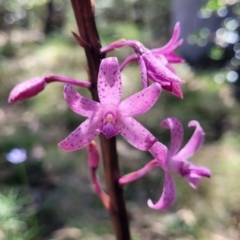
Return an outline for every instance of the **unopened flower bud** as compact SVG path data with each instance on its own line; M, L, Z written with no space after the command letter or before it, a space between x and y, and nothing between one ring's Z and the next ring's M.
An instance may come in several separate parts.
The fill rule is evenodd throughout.
M88 160L88 164L90 168L92 168L97 169L99 164L99 153L96 142L94 141L92 141L87 147Z
M44 89L46 85L45 78L41 77L35 77L33 78L18 84L14 87L10 93L8 100L9 103L17 102L18 101L27 99L37 95L39 93Z
M50 75L51 76L39 77L35 77L23 82L16 85L10 93L8 100L9 103L17 102L18 101L27 99L37 95L39 93L44 89L46 85L53 82L66 83L72 84L77 86L90 88L91 84L90 82L83 81L70 78L62 76Z

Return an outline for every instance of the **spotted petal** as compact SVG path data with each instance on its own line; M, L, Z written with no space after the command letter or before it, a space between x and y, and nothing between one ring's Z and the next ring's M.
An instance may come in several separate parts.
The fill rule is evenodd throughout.
M168 154L169 155L168 157L170 158L177 153L182 143L184 133L182 124L177 118L171 117L173 118L168 118L164 119L161 123L162 127L166 129L170 129L171 137L171 141Z
M14 87L10 93L8 100L9 103L11 103L27 99L37 95L39 93L43 90L47 84L46 83L45 78L41 77L37 77L33 78L18 84Z
M156 82L160 84L164 90L168 91L181 99L183 98L183 94L181 89L178 84L178 83L173 82L169 81L164 80L166 79L156 78L156 77L153 73L148 71L148 74L149 78Z
M60 147L66 151L74 151L82 148L88 145L99 133L100 132L96 130L100 127L101 123L100 118L98 117L96 117L92 119L90 118L87 119L76 129L66 138L58 144Z
M180 79L177 75L170 70L163 64L159 61L153 56L154 58L151 62L145 58L145 61L146 67L148 71L148 75L153 81L161 83L161 81L166 81L180 83L180 84L185 82L184 81ZM149 73L151 73L151 77L150 75Z
M156 138L144 127L141 124L131 117L120 117L117 124L123 138L127 141L133 146L140 150L146 151L149 150L156 141Z
M148 80L147 69L144 61L142 56L139 56L137 60L138 60L138 66L139 64L141 78L142 84L143 89L147 87L148 85Z
M74 89L70 84L66 84L64 88L64 97L68 104L71 109L76 113L83 116L87 117L91 117L94 111L95 113L100 107L100 103L97 102L90 99L86 98L82 96L77 92Z
M158 162L159 166L163 168L165 171L167 162L168 151L167 147L163 144L159 142L155 142L157 143L154 143L152 147L149 150L149 151L152 155Z
M163 210L169 207L173 202L176 196L176 192L175 183L173 178L170 173L166 172L165 171L164 184L163 191L161 196L158 202L155 204L149 199L147 203L150 208L157 210Z
M119 112L120 110L122 116L126 116L126 117L139 115L145 113L154 105L158 98L161 92L161 85L157 83L153 83L153 84L141 91L137 93L122 101L119 106Z
M174 157L175 160L184 160L188 159L192 156L193 156L196 151L200 148L204 139L204 134L205 134L201 126L198 122L199 121L191 120L188 125L189 127L193 126L197 127L196 128L192 136L188 142L185 146L185 147L180 150Z
M121 94L122 89L120 72L117 58L115 57L109 57L111 58L106 58L101 61L98 77L98 91L100 102L103 104L117 104L120 102Z

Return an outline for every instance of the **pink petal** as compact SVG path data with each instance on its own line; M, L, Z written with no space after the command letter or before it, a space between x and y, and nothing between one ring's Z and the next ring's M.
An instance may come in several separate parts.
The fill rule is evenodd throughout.
M142 56L138 56L138 66L139 64L141 78L142 84L143 89L147 87L148 85L148 80L147 71L144 60L143 60Z
M155 160L153 160L148 163L142 168L138 170L131 173L125 175L120 178L118 182L120 183L118 184L124 185L137 180L145 175L149 172L154 168L158 166L158 162Z
M91 117L93 113L94 112L98 111L98 110L100 107L100 103L84 97L77 92L75 90L70 84L66 84L64 88L64 97L68 104L71 109L76 113L83 116L87 117Z
M172 83L172 88L171 93L180 98L181 99L183 99L183 95L182 91L180 87L177 83Z
M146 64L148 76L151 79L155 82L157 82L161 84L161 82L166 81L173 83L172 82L180 84L182 84L185 82L179 78L175 73L166 66L165 66L160 62L155 62L158 60L154 60L154 66L152 65L153 66L148 65L150 64L149 62Z
M80 126L71 133L68 137L61 141L58 145L63 149L66 151L74 151L84 147L90 143L99 133L97 130L101 124L100 118L94 117L96 118L91 119L89 118L84 121Z
M166 169L166 165L168 157L168 151L167 147L163 144L159 142L155 142L157 143L154 143L152 147L149 150L149 151L152 155L158 162L159 166L163 168L164 170Z
M46 85L45 78L41 77L37 77L33 78L18 84L14 87L10 93L8 100L9 103L16 102L18 101L27 99L37 95L39 93L44 89Z
M192 156L193 156L196 151L200 148L203 142L205 133L204 132L201 126L198 122L199 121L191 120L188 125L189 127L193 126L197 127L196 128L192 136L188 142L185 146L185 147L180 150L174 157L174 159L179 160L183 160L181 161L188 159Z
M168 62L173 63L181 63L185 62L185 60L174 53L172 52L164 56L167 58Z
M179 172L184 178L185 179L187 180L191 187L196 188L197 188L198 185L201 178L204 177L210 178L211 176L211 172L208 168L204 167L200 167L188 162L186 162L185 165L185 167L183 167L181 172Z
M153 54L158 60L159 58L159 60L162 64L166 66L168 63L168 61L166 57L164 56L166 55L160 54Z
M171 39L172 42L174 43L179 39L181 30L180 23L181 22L177 22L174 27L173 32Z
M169 149L168 156L170 158L175 154L177 153L181 145L183 140L184 132L182 124L177 118L171 117L173 118L168 118L164 119L161 123L161 126L166 129L170 129L171 137L171 141Z
M174 45L173 50L171 51L173 51L178 47L182 45L184 41L184 39L179 39Z
M122 116L126 116L126 117L139 115L144 113L146 112L154 105L158 98L161 92L161 85L157 83L153 83L153 84L141 91L137 93L122 101L119 106L119 112L120 112Z
M185 176L187 177L184 177L192 188L196 189L198 186L200 181L200 177L190 178L189 176Z
M148 72L148 74L149 78L150 78L154 81L160 84L161 85L163 89L173 94L181 99L183 99L183 94L181 89L178 84L178 83L173 82L169 81L164 81L166 80L159 78L158 80L152 72Z
M167 160L166 168L168 171L180 174L182 177L183 175L184 174L188 174L185 170L185 166L187 165L186 163L182 161L178 161L172 158L168 157L168 162Z
M172 73L176 74L176 72L172 65L168 63L167 62L166 66Z
M175 25L172 36L168 43L161 48L152 49L153 54L154 53L157 53L166 54L175 50L179 45L179 43L177 41L180 35L181 27L180 29L180 24L178 21ZM181 42L180 42L181 44L180 45L183 43Z
M124 60L121 64L120 67L120 71L122 71L127 65L136 60L137 60L138 57L137 54L133 54L131 55Z
M127 141L133 146L140 150L146 151L150 149L155 142L157 141L155 137L144 127L141 124L131 117L122 117L118 119L118 128L121 132L122 137Z
M176 74L176 71L175 70L169 62L165 55L161 54L154 54L155 57L160 60L162 64L166 66L172 73Z
M164 186L162 194L159 200L156 204L153 204L152 200L149 199L147 203L150 208L157 210L163 210L169 207L173 202L176 196L176 190L174 180L170 173L166 172L165 173L164 182Z
M184 81L182 80L175 74L171 71L159 60L150 52L146 52L146 53L142 55L144 61L146 66L149 77L150 78L154 81L158 82L165 81L175 82L180 83L184 83ZM149 73L152 73L151 78L149 74Z
M115 57L109 57L111 58L107 58L103 59L100 65L100 68L98 76L98 91L100 102L103 104L110 104L108 103L114 104L118 104L120 101L122 88L120 72L117 58Z
M166 91L167 91L176 96L180 98L181 99L183 99L183 94L181 89L179 85L176 83L166 81L162 81L161 84L162 88Z

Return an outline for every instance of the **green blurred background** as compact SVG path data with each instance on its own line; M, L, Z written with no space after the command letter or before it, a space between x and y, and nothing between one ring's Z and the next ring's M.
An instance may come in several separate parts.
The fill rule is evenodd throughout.
M67 239L106 240L114 239L112 228L108 215L92 188L88 174L87 159L85 149L67 154L56 145L81 123L85 119L71 111L63 99L63 85L52 83L43 92L34 98L14 104L7 104L8 94L16 84L33 77L53 74L67 76L78 79L87 79L85 55L83 49L78 46L70 32L77 30L70 1L22 0L0 0L0 7L0 97L0 126L0 239L13 240ZM150 198L157 202L162 190L163 172L158 168L142 179L125 187L125 193L131 226L132 238L136 240L172 239L235 240L240 239L240 134L240 110L238 89L239 81L232 72L238 73L239 66L233 59L238 59L238 38L226 45L216 40L217 30L221 28L229 30L226 23L226 15L221 17L221 11L234 8L232 18L239 24L238 3L229 7L224 4L236 1L221 2L214 0L206 6L206 1L202 1L197 12L218 14L218 21L214 29L208 28L209 22L205 21L189 35L184 32L185 46L179 50L190 62L174 66L179 76L187 82L182 87L185 99L180 100L168 93L163 93L155 106L147 114L136 118L165 144L169 143L169 132L160 128L159 124L162 119L173 116L178 118L183 122L185 129L185 143L189 138L194 130L187 127L189 121L195 119L201 123L206 133L205 144L190 161L211 168L213 178L201 180L198 190L192 189L182 178L175 176L177 188L177 198L174 203L168 210L159 212L148 209L146 202ZM180 9L179 0L170 2L154 0L143 1L129 0L104 1L96 0L96 21L103 46L120 38L137 39L150 48L162 46L170 38L173 26L177 20L181 21L183 29L188 27L181 17L185 16L190 25L198 22L195 12L196 19L186 15L186 9L189 13L189 1L183 1ZM136 150L118 136L117 143L121 173L127 173L143 167L151 158L150 154ZM123 88L123 99L141 89L139 71L136 64L131 64L122 72ZM9 163L6 157L14 148L25 149L27 153L27 160L18 164ZM120 62L133 51L125 47L110 54L118 57ZM99 168L99 177L104 187L104 176L102 167ZM194 47L201 48L201 56L196 56ZM88 91L78 88L79 92L90 97ZM202 29L210 29L207 34L203 34ZM238 33L238 26L232 31Z

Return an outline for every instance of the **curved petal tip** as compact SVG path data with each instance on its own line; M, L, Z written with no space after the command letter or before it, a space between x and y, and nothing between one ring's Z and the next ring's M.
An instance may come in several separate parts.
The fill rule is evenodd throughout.
M147 202L148 206L153 209L158 210L163 210L169 207L173 202L176 196L176 190L174 180L170 173L166 172L165 171L164 186L163 191L161 196L159 200L156 204L153 204L152 200L149 199Z

